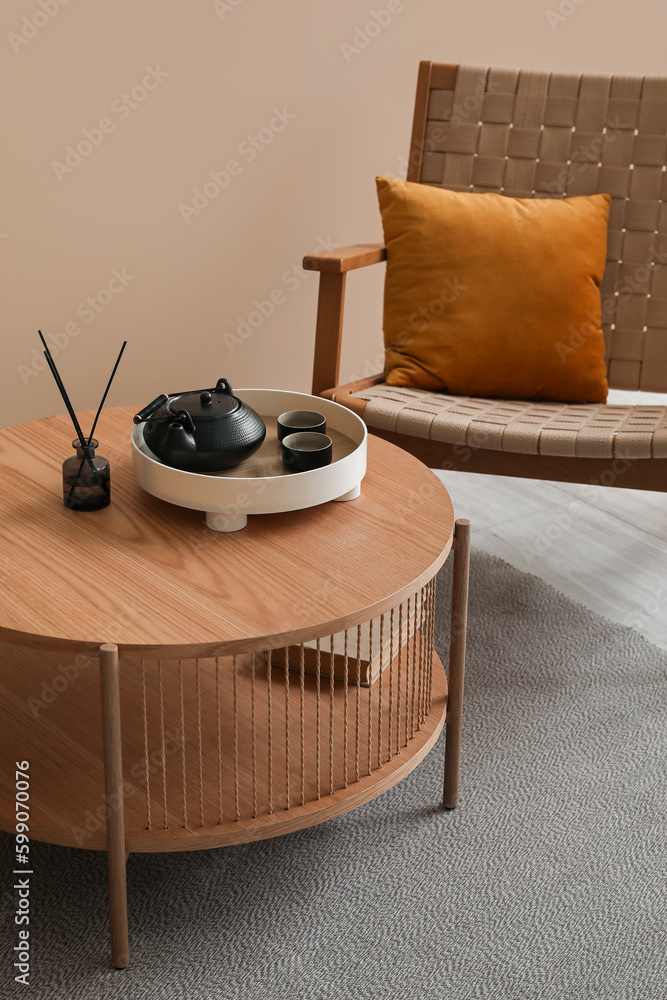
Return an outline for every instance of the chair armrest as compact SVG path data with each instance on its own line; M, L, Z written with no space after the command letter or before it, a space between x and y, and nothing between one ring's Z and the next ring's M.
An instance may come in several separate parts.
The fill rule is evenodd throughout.
M384 382L386 378L386 373L382 372L369 377L364 378L348 384L324 390L319 393L322 397L336 401L338 396L348 396L355 392L363 390ZM362 412L366 405L366 401L359 400Z
M322 253L305 256L303 260L303 269L330 273L339 274L386 260L386 249L382 243L365 243L340 248Z

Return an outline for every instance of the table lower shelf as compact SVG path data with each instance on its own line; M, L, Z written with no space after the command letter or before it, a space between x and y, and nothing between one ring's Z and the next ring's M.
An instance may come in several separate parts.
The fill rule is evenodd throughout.
M266 658L249 654L215 660L122 660L120 671L126 847L129 852L154 852L211 848L279 836L344 813L375 797L405 777L431 749L444 725L447 701L446 677L440 660L417 631L370 688L339 679L300 673L297 647L287 672L283 662L268 669ZM104 784L99 677L96 657L64 664L62 655L4 646L0 651L0 828L14 830L14 761L30 763L30 838L51 843L100 850L106 849Z

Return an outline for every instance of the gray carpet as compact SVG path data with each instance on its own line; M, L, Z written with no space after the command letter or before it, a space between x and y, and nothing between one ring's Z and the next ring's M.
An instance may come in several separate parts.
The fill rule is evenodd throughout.
M667 750L667 655L627 628L613 625L493 557L474 552L460 806L451 813L438 808L445 738L411 776L379 799L346 816L284 838L214 851L131 857L128 866L132 965L116 972L108 964L105 856L33 844L33 953L31 998L286 1000L392 998L398 1000L570 1000L576 998L663 1000L667 997L667 864L665 854ZM0 997L27 995L11 978L9 950L15 941L11 907L2 899ZM449 567L444 567L439 594L439 651L446 650ZM11 870L10 838L1 835L3 887Z

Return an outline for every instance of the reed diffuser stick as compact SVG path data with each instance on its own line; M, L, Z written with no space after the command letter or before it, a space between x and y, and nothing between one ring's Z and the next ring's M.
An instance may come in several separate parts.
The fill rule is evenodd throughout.
M98 419L109 391L117 369L127 343L125 340L122 345L102 398L97 411L88 439L88 445L91 444Z
M86 441L64 385L52 357L41 330L37 330L45 348L44 353L46 359L68 411L73 423L75 431L83 447Z

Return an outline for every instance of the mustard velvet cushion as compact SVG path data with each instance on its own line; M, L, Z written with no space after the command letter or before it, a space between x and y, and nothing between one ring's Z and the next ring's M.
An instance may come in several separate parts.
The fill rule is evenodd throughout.
M454 394L515 399L538 399L568 402L606 402L607 392L604 339L602 334L600 286L605 265L610 195L604 194L558 199L521 199L490 193L454 192L425 185L378 177L377 187L387 250L384 308L384 326L387 384L443 391Z

